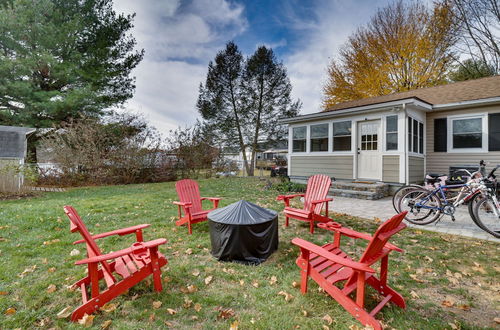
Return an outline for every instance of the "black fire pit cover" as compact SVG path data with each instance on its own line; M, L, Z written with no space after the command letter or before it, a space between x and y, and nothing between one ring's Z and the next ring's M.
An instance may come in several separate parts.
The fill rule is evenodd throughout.
M242 200L226 207L214 210L208 214L210 233L212 248L211 254L220 261L231 261L240 262L248 264L259 264L267 259L278 247L278 214L274 211L260 207L247 201Z

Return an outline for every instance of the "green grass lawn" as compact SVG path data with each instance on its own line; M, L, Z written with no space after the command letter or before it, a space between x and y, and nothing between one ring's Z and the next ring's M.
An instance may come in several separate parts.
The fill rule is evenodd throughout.
M294 264L299 250L289 242L298 236L322 245L331 239L331 234L320 229L312 236L308 231L308 224L292 220L289 228L280 227L280 247L268 261L259 266L217 262L210 254L210 242L207 222L195 225L193 235L187 236L187 228L174 226L177 210L171 202L177 199L173 183L155 184L80 188L61 193L48 193L28 199L0 201L0 329L23 328L80 328L66 319L57 319L57 313L67 307L76 308L81 302L80 292L68 290L68 286L85 275L85 267L73 265L75 261L85 256L84 246L70 244L81 237L69 232L69 222L62 210L63 205L70 204L77 209L91 232L97 233L142 223L153 224L145 232L145 240L163 237L169 241L159 249L170 261L163 269L164 291L155 294L151 282L144 281L112 302L119 304L114 311L97 313L93 326L99 328L111 319L111 328L133 329L158 327L226 329L236 322L240 329L328 329L355 329L362 326L311 281L309 293L303 297L294 282L299 282L299 268ZM499 244L483 241L432 233L421 230L405 229L392 241L405 250L405 254L393 253L390 260L390 284L401 292L408 302L406 311L390 304L378 314L378 319L391 328L402 329L469 329L499 326L494 320L499 311ZM243 199L281 212L283 205L275 200L276 191L264 189L265 183L248 177L199 180L203 196L222 197L221 207ZM378 225L377 221L334 215L335 220L348 227L372 233ZM133 235L128 237L112 237L97 241L106 252L126 247L133 242ZM364 242L344 239L344 248L358 256L365 246ZM280 291L293 295L293 299L286 301ZM71 257L70 252L76 248L81 252ZM160 308L153 308L153 302L162 302ZM213 280L206 285L205 279L210 276ZM280 216L280 225L285 220Z

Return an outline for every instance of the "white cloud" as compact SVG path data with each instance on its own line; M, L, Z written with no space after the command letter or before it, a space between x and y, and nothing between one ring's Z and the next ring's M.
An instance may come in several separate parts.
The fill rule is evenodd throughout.
M300 43L295 46L295 51L287 57L285 61L293 87L292 95L296 98L300 98L303 103L302 114L321 111L322 89L327 77L327 66L351 33L359 26L365 23L376 10L376 5L385 5L386 0L369 2L365 5L352 1L328 1L316 8L317 21L303 20L296 13L288 11L290 15L289 19L297 30L304 30L303 36Z
M162 134L167 134L169 130L181 126L193 124L198 116L195 106L198 94L199 83L205 80L208 62L226 41L247 28L247 21L242 15L244 8L240 5L233 5L224 0L197 0L185 5L178 0L164 1L156 1L116 0L114 5L117 12L127 14L135 12L134 28L132 32L138 43L138 48L145 48L145 58L132 73L136 76L136 91L134 96L124 107L129 110L142 113Z

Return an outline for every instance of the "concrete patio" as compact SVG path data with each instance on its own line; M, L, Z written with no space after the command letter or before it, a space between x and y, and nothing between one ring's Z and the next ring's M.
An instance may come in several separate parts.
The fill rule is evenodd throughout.
M382 220L386 220L395 214L392 204L392 196L377 200L364 200L342 197L333 197L333 202L329 206L329 210L338 213L342 213L363 218L370 219L378 218ZM462 206L457 209L455 216L456 220L452 221L450 216L445 215L439 222L421 226L410 224L406 222L409 226L423 230L470 237L492 241L496 242L500 242L500 240L485 232L473 222L469 215L467 206Z

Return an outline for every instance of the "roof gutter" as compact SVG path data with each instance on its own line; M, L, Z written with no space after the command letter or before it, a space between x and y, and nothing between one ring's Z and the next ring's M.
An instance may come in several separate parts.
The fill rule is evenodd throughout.
M323 119L332 118L351 113L368 112L378 111L383 108L391 107L400 105L413 104L418 106L423 107L427 110L431 110L432 106L416 98L409 98L400 100L381 103L377 104L362 106L339 110L323 112L316 113L310 114L289 118L283 118L278 121L281 124L286 124L298 122L308 121L318 119Z
M466 101L457 102L444 104L437 104L432 107L433 110L437 111L444 110L467 107L467 106L476 105L476 106L481 105L488 105L499 104L500 102L500 97L492 97L494 98L489 98L481 99Z

